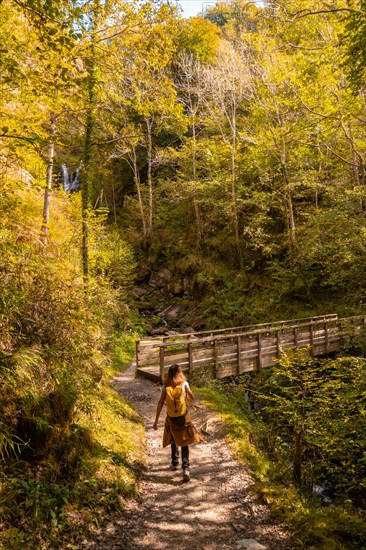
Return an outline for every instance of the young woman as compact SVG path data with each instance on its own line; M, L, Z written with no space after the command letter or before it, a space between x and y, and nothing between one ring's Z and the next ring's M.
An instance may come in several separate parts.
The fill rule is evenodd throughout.
M165 403L167 407L167 414L165 422L163 437L163 448L171 444L171 451L172 469L177 470L179 465L179 447L181 447L182 464L184 481L190 481L189 464L189 445L202 440L194 426L187 411L187 400L191 401L194 397L192 392L180 366L175 364L170 366L169 370L165 378L164 385L157 407L156 416L153 428L157 431L159 417L164 404Z

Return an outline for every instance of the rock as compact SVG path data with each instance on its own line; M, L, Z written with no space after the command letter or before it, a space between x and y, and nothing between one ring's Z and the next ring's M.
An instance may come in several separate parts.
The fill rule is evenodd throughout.
M237 542L236 548L240 549L249 550L266 550L266 547L264 546L254 539L242 539Z
M210 435L212 435L216 431L222 429L222 425L221 424L217 419L213 418L208 418L204 424L203 428L202 426L202 430L205 434Z
M162 288L166 286L172 278L172 275L168 268L162 267L156 272L152 272L150 277L149 284L151 286L157 288Z
M164 336L168 335L168 331L169 332L166 327L158 327L156 328L151 328L150 333L153 336Z
M149 292L150 291L145 288L141 287L136 287L133 289L133 293L136 298L137 296L137 298L142 296Z
M181 316L183 312L187 310L188 306L188 304L183 302L175 305L171 305L163 309L159 314L160 316L168 321L172 320L177 319Z
M194 328L190 327L184 327L186 328L182 328L179 332L183 334L191 334L195 332Z
M151 267L149 263L145 261L143 261L138 264L136 271L137 275L135 281L136 279L137 284L140 284L148 281L151 274Z
M182 279L176 278L178 279L172 279L172 280L168 282L167 289L170 293L174 295L178 295L184 292L184 288Z
M319 496L320 496L323 505L328 506L332 504L333 500L332 501L330 490L325 487L318 485L314 485L313 488L313 492Z
M188 292L189 286L189 279L186 277L173 277L168 283L167 288L170 293L176 295L182 294L186 292Z

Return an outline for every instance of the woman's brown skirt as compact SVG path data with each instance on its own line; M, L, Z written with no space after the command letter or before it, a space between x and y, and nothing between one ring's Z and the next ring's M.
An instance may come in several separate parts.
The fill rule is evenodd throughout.
M163 436L163 447L167 446L174 443L179 446L186 446L198 442L202 439L198 433L191 420L189 413L185 414L185 422L183 426L180 426L173 423L168 415L166 417Z

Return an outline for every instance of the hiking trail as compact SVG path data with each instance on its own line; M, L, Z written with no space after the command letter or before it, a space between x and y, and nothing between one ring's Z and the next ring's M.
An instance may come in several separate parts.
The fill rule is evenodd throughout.
M182 481L182 469L175 471L170 470L170 447L163 449L162 442L165 408L161 412L158 432L152 429L161 388L148 380L135 377L135 364L114 379L114 387L124 398L128 399L141 416L146 429L147 467L142 476L139 497L128 502L123 514L113 518L107 525L100 529L93 541L83 541L83 547L98 550L217 550L228 549L261 550L289 550L294 548L289 535L270 516L269 508L261 502L252 490L254 483L249 473L236 461L225 440L224 426L219 417L202 405L192 416L193 422L208 442L190 446L190 464L191 482Z

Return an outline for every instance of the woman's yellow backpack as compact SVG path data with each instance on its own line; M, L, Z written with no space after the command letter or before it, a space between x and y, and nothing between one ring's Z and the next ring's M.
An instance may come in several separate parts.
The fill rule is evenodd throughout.
M187 408L185 396L185 389L182 384L177 386L174 389L172 386L168 386L165 388L166 392L166 398L165 402L167 407L167 412L168 416L172 417L176 417L185 415L187 411Z

